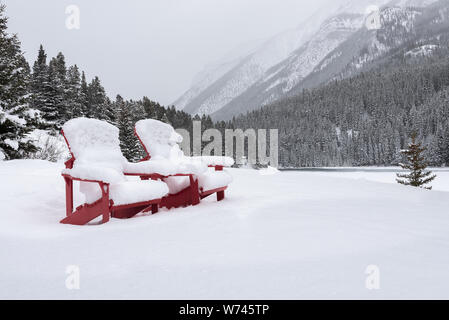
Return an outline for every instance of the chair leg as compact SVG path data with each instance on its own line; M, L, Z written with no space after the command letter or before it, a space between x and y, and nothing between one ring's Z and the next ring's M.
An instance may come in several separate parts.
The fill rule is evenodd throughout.
M190 179L191 197L191 204L194 206L198 205L200 202L199 188L198 184L198 180L195 180L193 176L194 175L190 175Z
M66 215L67 217L71 215L73 212L73 183L72 179L65 177L66 195Z
M106 210L103 214L102 224L106 223L110 221L111 212L109 211L106 212Z
M159 208L158 204L152 204L152 210L151 208L152 214L154 214L158 213Z
M112 215L112 204L109 200L109 184L101 183L99 183L99 186L102 192L103 198L102 204L103 208L102 222L103 224L109 222Z
M222 201L225 197L225 191L221 191L217 192L217 201Z

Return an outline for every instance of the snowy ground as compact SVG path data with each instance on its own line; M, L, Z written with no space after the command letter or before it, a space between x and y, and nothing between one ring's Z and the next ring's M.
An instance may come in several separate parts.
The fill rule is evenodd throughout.
M112 220L109 224L78 227L61 225L57 222L64 216L64 187L59 172L62 166L41 161L0 162L0 298L75 299L87 298L204 299L239 299L358 298L363 299L400 298L449 298L449 172L440 172L435 191L418 190L394 184L394 173L370 172L357 173L285 172L274 175L263 175L253 170L232 170L235 180L222 204L209 199L196 207L162 212L153 216L142 216L126 221ZM68 290L65 286L67 265L75 265L80 267L80 290ZM367 290L365 270L370 264L380 267L380 290Z

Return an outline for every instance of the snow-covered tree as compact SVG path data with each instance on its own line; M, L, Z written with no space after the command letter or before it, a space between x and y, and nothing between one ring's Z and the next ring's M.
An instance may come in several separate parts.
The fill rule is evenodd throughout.
M117 125L120 131L120 139L121 149L124 156L130 161L137 161L141 159L142 155L138 140L134 134L134 125L132 117L131 110L132 105L128 102L125 102L122 97L118 94L115 104L117 107L118 116L117 117Z
M89 99L89 92L88 85L86 79L85 72L83 71L81 76L80 93L80 101L82 108L82 115L87 118L90 114Z
M33 66L30 89L31 93L31 107L38 110L43 110L50 102L49 95L49 79L48 74L47 55L44 50L43 46L41 45L38 53L38 57Z
M47 103L41 107L42 116L47 122L52 123L55 128L59 128L65 121L67 117L67 102L66 98L67 92L67 85L65 59L62 53L59 53L57 57L51 59L48 69L48 86L44 88L46 97L48 95L48 103Z
M399 165L404 169L411 172L407 174L398 174L397 182L404 185L428 189L431 191L432 187L426 187L426 185L433 181L436 177L436 175L433 175L431 171L426 171L427 165L424 158L422 154L426 149L421 144L416 141L416 133L413 133L412 135L410 144L409 144L407 149L400 152L406 157L407 162Z
M66 120L70 120L70 119L84 116L82 99L81 92L81 83L80 72L78 66L74 65L69 68L67 72L67 92L66 96L67 102Z
M104 87L103 87L99 78L95 77L88 86L88 93L89 109L88 116L90 117L107 121L113 124L117 122L115 118L116 113L111 103L106 94Z
M29 111L28 94L28 90L30 70L29 66L25 59L21 50L20 43L16 35L11 35L7 33L7 18L4 14L5 9L5 5L0 5L0 159L11 159L23 157L27 153L35 150L34 145L26 138L26 134L30 129L27 125L27 118L30 118Z
M54 100L58 102L56 105L58 112L59 118L57 122L60 127L64 123L71 118L71 111L69 108L69 104L68 97L69 93L67 73L67 69L64 55L60 52L50 63L53 69L52 80L53 88L56 95Z

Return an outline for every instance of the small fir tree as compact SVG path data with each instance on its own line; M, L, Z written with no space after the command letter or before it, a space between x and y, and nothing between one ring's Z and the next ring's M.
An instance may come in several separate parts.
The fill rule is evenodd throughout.
M397 182L404 185L416 187L423 188L430 190L433 188L431 187L426 187L426 185L433 181L436 177L436 175L433 175L431 171L426 170L427 164L422 154L427 149L416 141L417 133L413 133L411 138L411 142L406 150L401 151L402 154L406 156L407 163L403 164L399 164L403 169L411 171L407 174L397 174Z

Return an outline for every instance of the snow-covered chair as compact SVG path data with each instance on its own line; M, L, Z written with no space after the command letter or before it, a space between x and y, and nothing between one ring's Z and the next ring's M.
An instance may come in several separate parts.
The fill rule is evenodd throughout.
M78 225L84 225L98 217L103 216L103 223L108 222L110 217L121 218L129 218L143 211L156 213L163 197L168 194L168 186L162 181L128 181L125 175L158 173L157 168L164 174L172 172L170 167L162 163L154 162L134 165L127 161L120 150L119 131L115 126L99 120L82 118L78 118L68 121L63 127L62 133L65 138L72 157L66 164L66 169L62 172L66 186L66 203L67 217L60 223ZM73 213L73 181L80 181L80 190L86 197L85 205L79 206Z
M222 168L232 166L234 162L233 158L219 156L193 157L188 157L184 155L178 144L182 142L182 136L177 133L172 126L156 120L150 119L138 121L135 127L135 133L148 156L142 162L153 161L164 161L179 168L178 171L182 171L186 168L190 168L190 174L186 175L173 175L159 178L166 182L169 188L169 195L163 199L161 206L169 208L183 206L190 204L199 204L199 200L217 193L217 200L220 201L224 199L226 190L232 181L232 176ZM193 203L187 202L191 198L196 199Z

